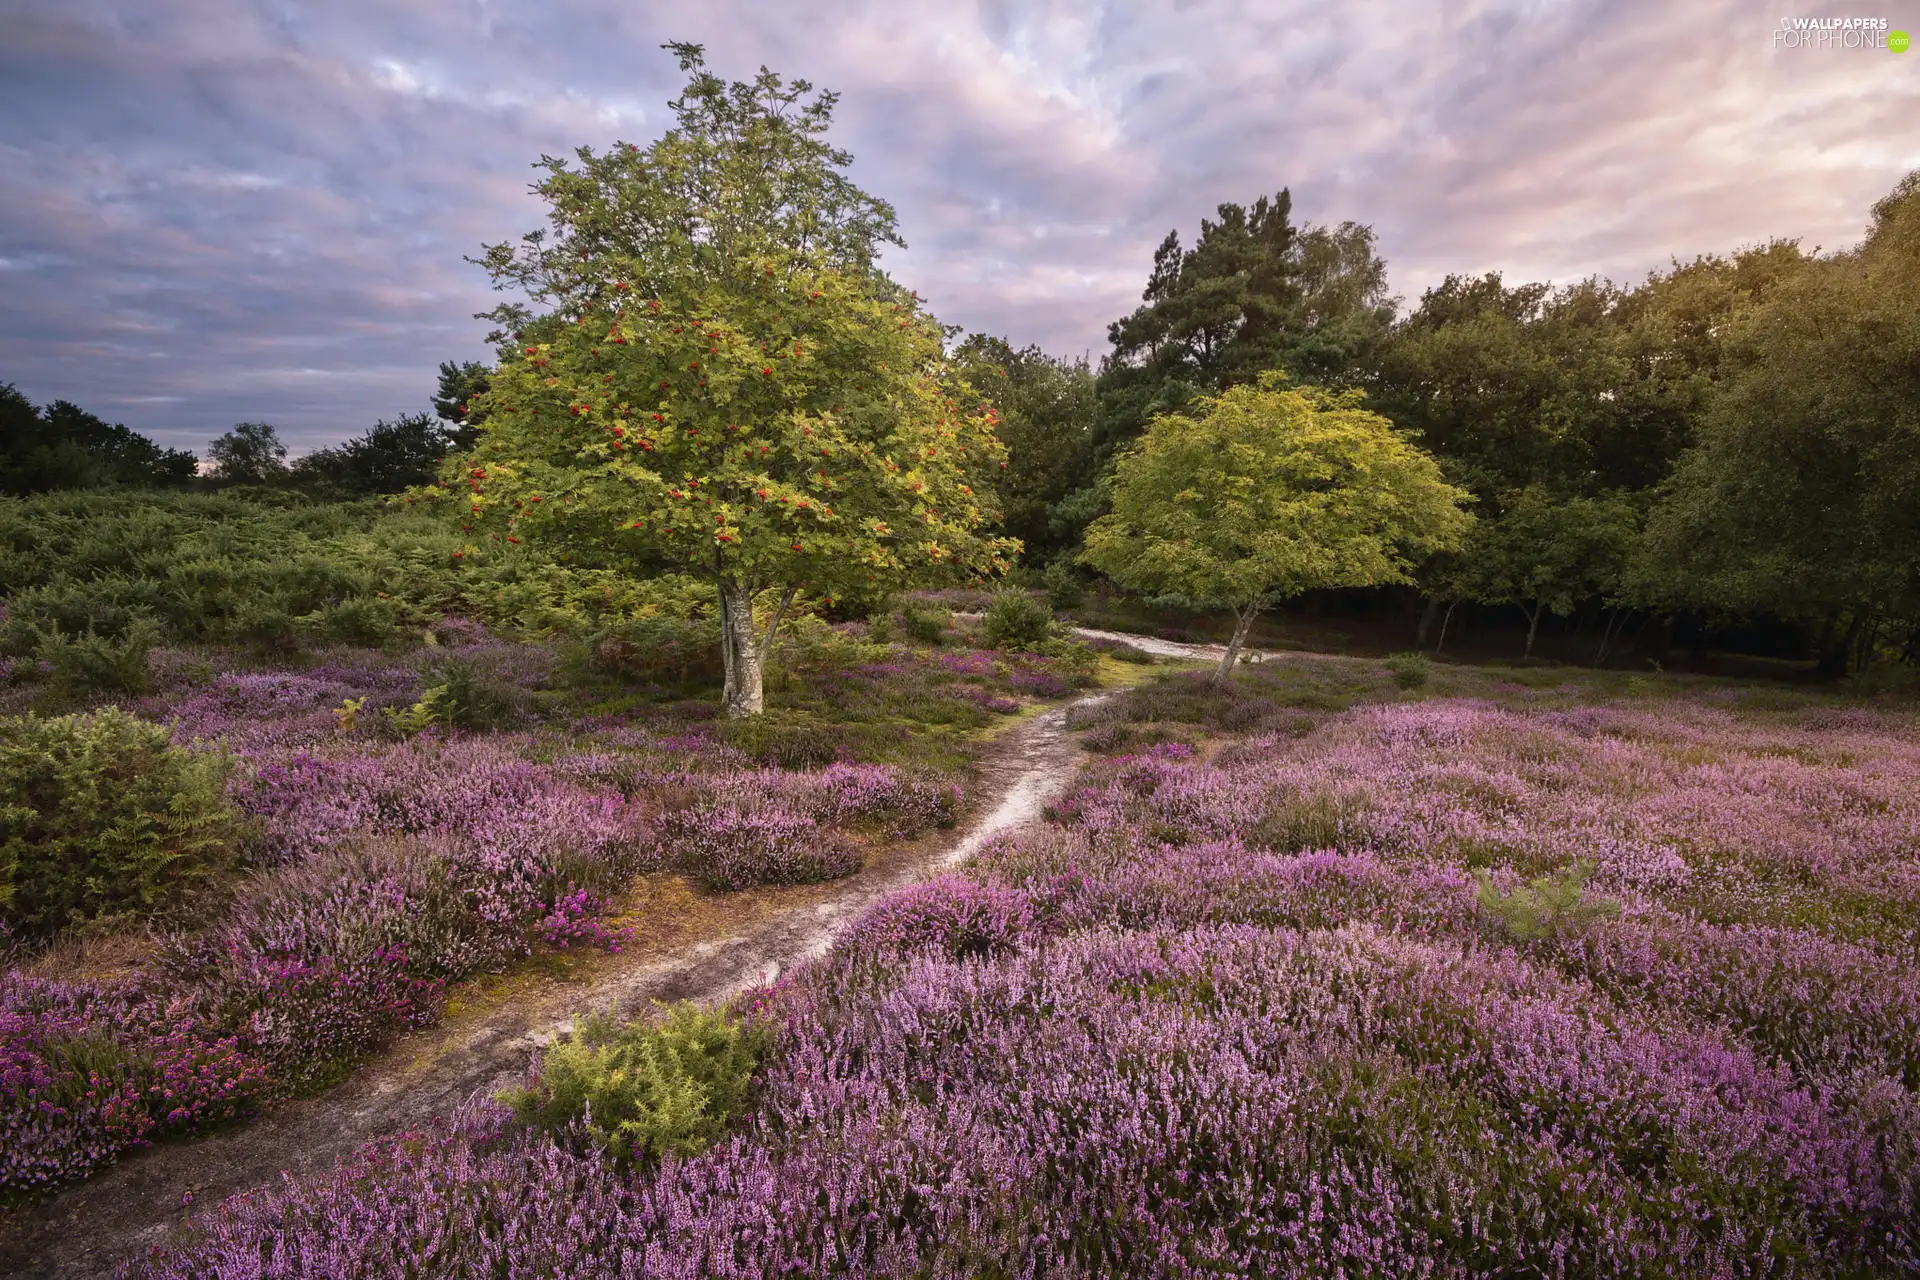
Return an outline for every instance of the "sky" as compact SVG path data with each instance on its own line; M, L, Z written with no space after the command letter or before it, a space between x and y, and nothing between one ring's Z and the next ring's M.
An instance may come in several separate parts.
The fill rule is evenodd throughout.
M171 446L198 450L237 420L271 421L297 453L361 433L377 419L428 408L440 360L485 359L489 280L463 257L542 225L545 206L527 189L540 156L658 136L682 77L662 41L699 41L715 74L748 79L761 65L841 93L832 139L854 153L853 177L897 208L906 244L885 265L944 321L1099 361L1109 323L1137 306L1156 244L1176 228L1188 242L1215 206L1290 188L1296 222L1371 224L1395 289L1410 304L1450 272L1566 282L1598 273L1628 283L1678 258L1789 236L1833 251L1858 241L1873 203L1920 163L1920 50L1786 44L1781 23L1822 11L1733 0L1407 0L1332 4L1242 0L822 0L816 3L431 0L0 0L0 375L39 404L63 398ZM1920 0L1865 0L1849 14L1920 34Z

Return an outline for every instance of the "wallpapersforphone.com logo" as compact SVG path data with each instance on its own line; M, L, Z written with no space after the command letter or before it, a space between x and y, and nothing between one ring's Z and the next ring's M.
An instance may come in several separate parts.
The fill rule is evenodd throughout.
M1890 22L1884 18L1840 17L1783 17L1771 35L1774 49L1877 49L1900 53L1908 51L1911 42L1907 32L1891 28Z

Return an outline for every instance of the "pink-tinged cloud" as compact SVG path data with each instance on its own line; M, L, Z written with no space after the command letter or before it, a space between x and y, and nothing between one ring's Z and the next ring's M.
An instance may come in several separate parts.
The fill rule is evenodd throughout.
M1596 0L1457 0L1339 5L1192 0L1172 5L1033 2L617 4L610 0L509 7L492 0L343 1L301 6L266 0L15 0L0 55L0 371L36 401L65 397L179 446L198 447L236 420L267 418L305 449L427 403L439 360L483 357L488 283L462 256L538 225L543 211L526 189L539 155L657 134L679 76L662 40L700 40L719 73L744 77L763 64L841 92L837 139L856 154L856 178L897 205L909 247L887 261L946 320L1071 354L1103 352L1106 323L1134 307L1155 246L1170 228L1189 236L1214 206L1290 187L1301 220L1374 224L1397 292L1411 298L1449 272L1500 270L1517 279L1637 278L1668 260L1786 235L1834 249L1857 240L1871 204L1920 160L1920 52L1773 47L1780 15L1737 0L1674 4ZM1920 0L1875 6L1894 28L1920 29Z

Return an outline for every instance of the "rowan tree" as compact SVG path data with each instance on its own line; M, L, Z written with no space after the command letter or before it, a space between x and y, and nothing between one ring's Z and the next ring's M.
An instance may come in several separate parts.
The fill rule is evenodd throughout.
M488 248L482 261L501 287L521 287L545 313L512 302L490 313L502 326L499 365L475 405L481 423L473 451L451 462L433 496L462 504L465 524L478 538L534 541L643 572L674 569L710 580L718 593L729 716L762 710L762 670L782 616L801 591L821 598L974 578L1004 570L1019 544L986 532L997 519L990 480L1004 461L993 410L971 395L943 359L941 325L875 264L879 244L899 243L892 210L844 177L850 157L824 141L835 96L763 70L753 82L728 84L704 71L699 46L671 45L691 79L673 106L678 123L650 146L577 151L577 165L547 156L535 191L549 203L550 231ZM770 589L777 600L763 630L754 626L753 600Z
M1111 511L1088 526L1082 560L1153 602L1234 611L1237 626L1213 680L1228 676L1255 618L1274 604L1308 590L1404 583L1414 562L1426 553L1457 548L1472 519L1461 507L1469 495L1442 480L1438 464L1380 416L1363 408L1361 392L1287 386L1284 375L1268 372L1254 385L1242 385L1201 401L1197 414L1161 414L1114 466Z

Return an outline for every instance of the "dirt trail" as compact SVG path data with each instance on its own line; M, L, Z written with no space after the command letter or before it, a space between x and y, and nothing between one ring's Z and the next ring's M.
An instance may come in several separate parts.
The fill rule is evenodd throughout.
M1082 638L1122 642L1158 657L1219 662L1226 652L1226 645L1180 642L1147 636L1081 627L1075 627L1075 634ZM1278 654L1243 646L1242 660L1260 661Z
M368 1140L422 1126L476 1093L489 1093L519 1082L531 1048L557 1038L581 1010L634 1011L652 1000L715 999L755 984L827 949L838 932L877 896L970 857L988 837L1034 820L1076 771L1080 748L1065 731L1065 706L1038 713L1001 736L978 767L972 792L992 805L959 835L949 832L887 850L858 875L830 885L743 893L717 899L686 897L674 930L625 955L599 957L567 973L517 975L460 1002L441 1025L406 1037L339 1086L319 1096L283 1103L245 1126L192 1141L158 1145L50 1198L0 1215L0 1276L66 1277L111 1275L118 1264L160 1243L182 1216L189 1195L200 1207L275 1180L284 1172L326 1168ZM1096 693L1076 706L1110 696Z

